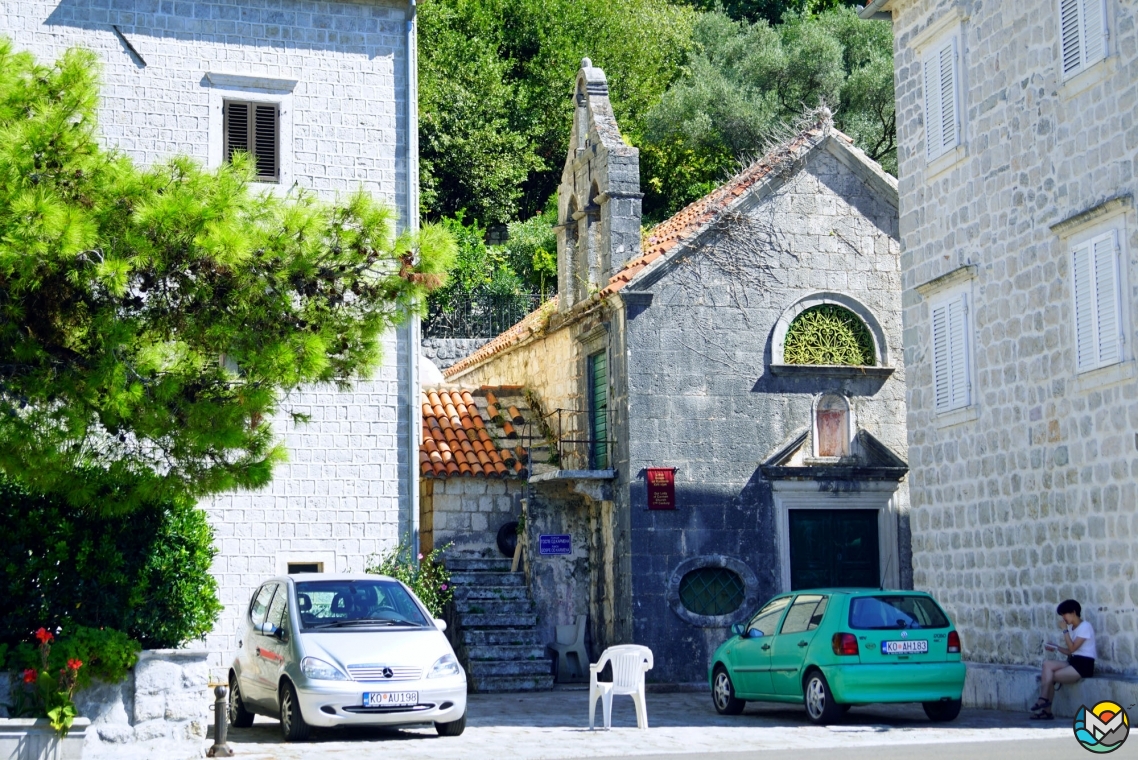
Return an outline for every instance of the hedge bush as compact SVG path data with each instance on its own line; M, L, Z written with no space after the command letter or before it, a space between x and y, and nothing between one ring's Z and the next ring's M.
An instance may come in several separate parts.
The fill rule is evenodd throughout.
M16 646L41 626L66 630L78 626L114 629L126 633L146 648L176 647L207 635L220 611L216 583L209 571L214 553L212 531L202 511L189 499L146 505L126 515L109 517L68 505L63 498L34 494L11 482L0 480L0 524L6 526L0 548L0 592L4 599L5 614L0 617L0 643Z

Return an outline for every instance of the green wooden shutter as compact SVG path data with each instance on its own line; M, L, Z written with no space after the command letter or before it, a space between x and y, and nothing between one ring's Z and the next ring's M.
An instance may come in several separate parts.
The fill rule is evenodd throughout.
M604 351L588 356L589 404L590 444L589 464L591 469L609 469L607 404L608 399L607 374L607 357Z

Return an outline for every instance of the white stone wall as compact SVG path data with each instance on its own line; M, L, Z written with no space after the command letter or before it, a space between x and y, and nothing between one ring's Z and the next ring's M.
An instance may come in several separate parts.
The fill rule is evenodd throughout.
M388 340L383 345L388 360L372 380L344 393L328 387L309 388L289 398L288 409L308 415L311 421L297 425L283 415L273 423L283 435L290 461L277 467L272 481L262 490L219 495L203 503L213 523L219 553L213 564L225 610L204 645L211 653L210 664L218 678L223 676L235 652L236 635L252 594L261 581L286 571L288 562L322 562L325 572L363 572L370 557L396 544L407 532L405 505L408 499L406 471L406 408L399 390L407 384L403 373L392 366L403 357L405 341Z
M106 142L142 163L153 163L183 153L211 166L221 161L221 98L248 94L252 98L281 99L283 191L295 183L329 199L360 187L394 205L407 220L407 96L406 3L391 1L283 0L23 0L0 3L0 33L47 64L73 45L94 49L102 63L101 133ZM343 394L332 388L310 388L289 398L286 408L311 415L311 423L296 427L283 416L275 422L289 451L289 462L278 468L272 484L260 492L219 496L206 502L220 550L214 566L226 610L205 646L219 676L232 655L235 624L257 582L278 572L286 560L325 560L325 570L361 570L368 556L394 543L410 526L398 524L408 513L407 447L409 399L406 394L407 330L398 330L384 341L384 361L372 379ZM140 58L132 54L112 30L116 24Z
M893 2L899 147L905 358L908 374L908 418L915 586L934 592L956 618L969 659L1009 664L1038 662L1043 635L1055 636L1054 604L1068 596L1080 600L1097 633L1100 668L1138 673L1138 579L1134 576L1138 463L1138 383L1133 379L1135 327L1129 316L1124 322L1128 361L1116 371L1078 377L1075 366L1069 248L1050 227L1115 197L1134 194L1138 129L1132 108L1138 92L1138 41L1135 0L1108 0L1110 57L1076 79L1064 83L1060 75L1058 5L1052 0L1006 2L904 0ZM939 418L933 408L929 304L916 287L971 263L975 268L969 287L974 348L973 407L963 415ZM963 147L957 159L925 164L922 73L915 40L953 13L961 36ZM1114 220L1123 226L1123 302L1138 316L1138 227L1132 205Z

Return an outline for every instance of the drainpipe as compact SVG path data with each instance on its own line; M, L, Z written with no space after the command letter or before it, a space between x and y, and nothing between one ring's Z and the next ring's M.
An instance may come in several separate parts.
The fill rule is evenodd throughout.
M419 555L419 470L418 457L421 428L419 396L420 317L414 312L407 325L408 351L408 423L407 450L410 541L413 560ZM418 181L417 87L417 49L416 0L409 0L406 33L407 138L406 175L407 222L409 230L414 234L419 228Z

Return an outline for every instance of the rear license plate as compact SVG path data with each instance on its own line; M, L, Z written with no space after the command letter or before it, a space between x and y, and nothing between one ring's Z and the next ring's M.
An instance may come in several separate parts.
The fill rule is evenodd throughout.
M882 642L882 652L885 654L903 654L928 653L928 642L924 640L916 640L914 641L886 641Z
M363 698L363 707L390 707L413 706L418 704L418 692L384 692L382 693L364 693Z

